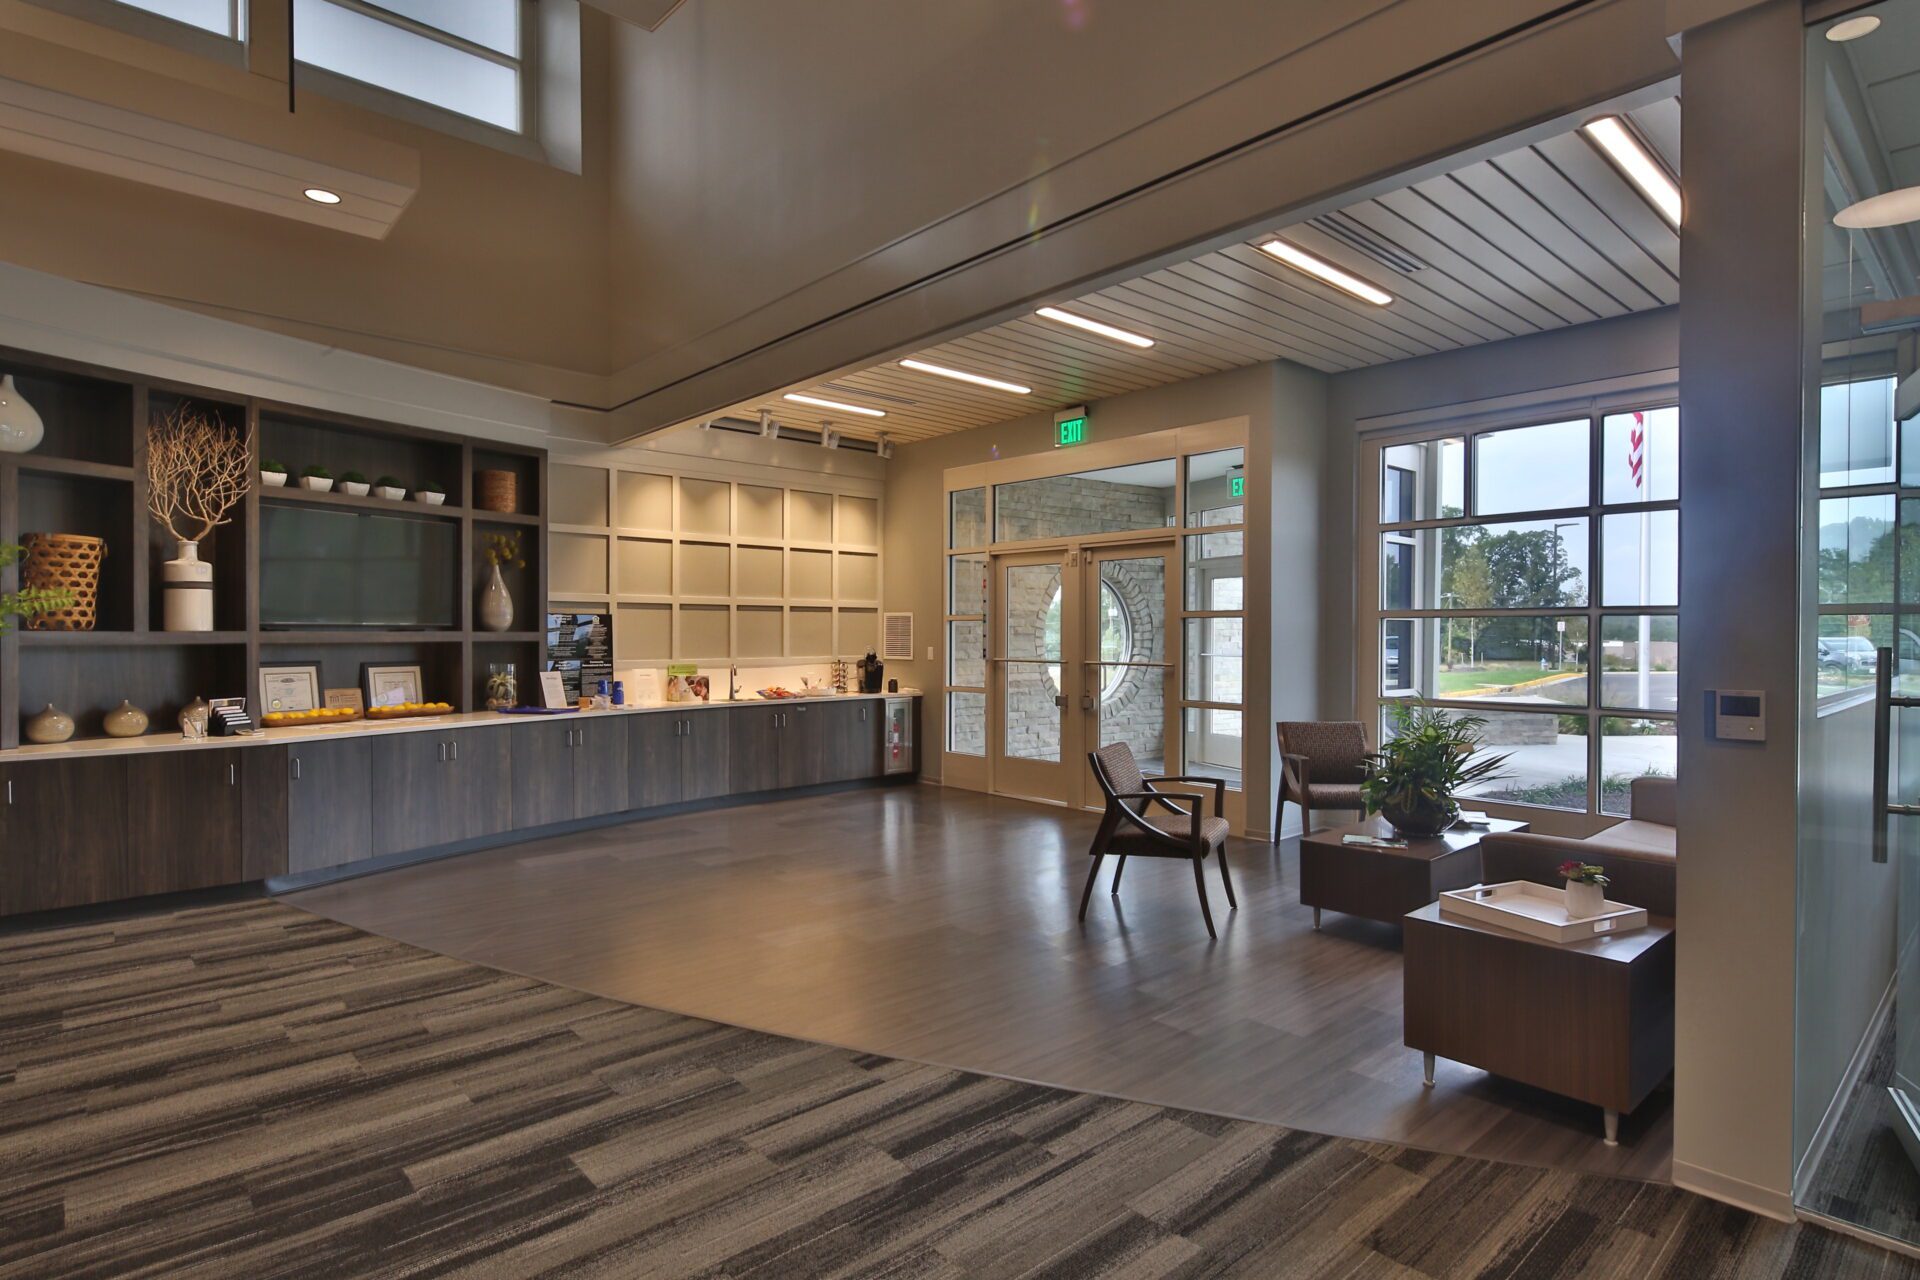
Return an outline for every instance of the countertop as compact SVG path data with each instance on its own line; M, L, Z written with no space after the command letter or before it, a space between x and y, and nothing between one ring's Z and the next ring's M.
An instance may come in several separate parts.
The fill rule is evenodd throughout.
M344 737L514 725L533 725L649 713L699 713L722 709L772 705L799 705L843 701L919 697L919 690L903 689L897 693L839 694L783 699L744 698L730 701L660 703L549 715L517 715L486 711L381 721L360 720L337 723L270 728L254 736L214 737L188 742L181 733L150 733L134 738L86 738L55 744L28 744L0 752L0 763L86 758L148 752L265 747Z

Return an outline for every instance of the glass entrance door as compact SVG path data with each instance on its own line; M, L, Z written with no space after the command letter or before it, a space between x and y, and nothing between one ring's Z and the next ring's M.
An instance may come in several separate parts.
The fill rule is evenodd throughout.
M997 619L992 645L993 787L996 792L1066 804L1077 803L1082 739L1080 717L1068 713L1077 703L1087 664L1076 657L1082 652L1078 554L1064 550L995 556L993 617Z

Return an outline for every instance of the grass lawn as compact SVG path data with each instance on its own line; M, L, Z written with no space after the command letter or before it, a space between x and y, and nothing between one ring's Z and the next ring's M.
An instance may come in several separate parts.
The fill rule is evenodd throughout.
M1454 697L1480 690L1510 686L1551 676L1555 672L1541 669L1534 661L1491 662L1477 667L1456 666L1453 670L1442 670L1437 673L1436 697ZM1578 674L1573 669L1564 674Z

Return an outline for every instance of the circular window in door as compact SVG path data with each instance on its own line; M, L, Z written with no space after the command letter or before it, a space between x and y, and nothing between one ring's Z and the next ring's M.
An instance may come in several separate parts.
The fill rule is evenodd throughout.
M1094 620L1099 629L1099 657L1103 663L1123 663L1132 657L1132 619L1124 603L1111 584L1103 581L1099 592L1099 616ZM1062 593L1057 583L1050 589L1042 622L1044 652L1060 653ZM1126 668L1114 665L1101 666L1101 691L1103 702L1112 699L1119 690ZM1048 667L1050 679L1056 692L1061 688L1060 670L1057 664Z

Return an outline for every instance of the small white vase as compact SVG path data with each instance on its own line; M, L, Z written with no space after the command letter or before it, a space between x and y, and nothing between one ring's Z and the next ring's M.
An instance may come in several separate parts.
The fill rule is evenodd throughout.
M285 487L288 477L287 472L261 471L261 480L264 487Z
M1598 917L1605 909L1604 886L1571 880L1565 886L1567 913L1570 919L1578 920Z
M171 632L205 632L214 630L213 565L199 559L197 542L182 541L178 544L176 558L162 564L164 590L164 630Z
M366 496L370 489L370 484L363 482L342 481L339 486L343 492L350 496Z
M310 491L323 493L331 491L335 482L331 477L324 477L303 476L300 481L301 487Z
M30 451L38 446L44 438L44 424L40 415L17 389L14 376L10 374L0 378L0 451L22 453Z
M427 491L416 491L414 498L417 503L433 506L438 506L444 504L446 496L443 492Z
M399 501L403 499L406 491L402 488L394 486L378 486L373 491L375 497L391 501Z
M513 603L498 566L490 566L489 579L482 591L478 608L479 622L483 629L494 632L504 632L511 627L513 619Z

